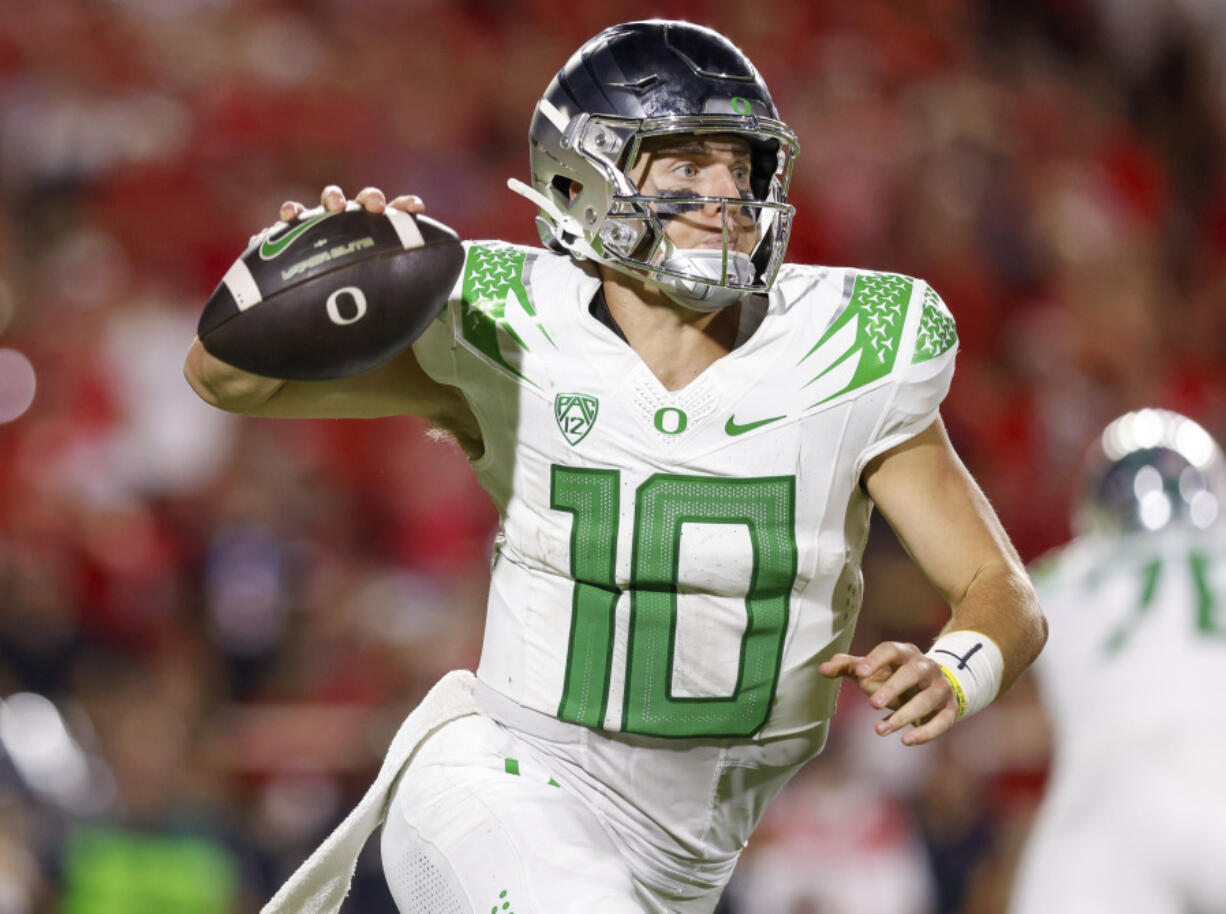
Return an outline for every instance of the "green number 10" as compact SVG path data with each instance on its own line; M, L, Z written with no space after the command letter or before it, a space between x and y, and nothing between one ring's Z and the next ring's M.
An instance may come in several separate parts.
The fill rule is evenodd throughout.
M795 480L790 476L735 479L657 474L647 479L636 491L631 569L631 596L622 726L623 731L669 737L750 736L764 725L776 692L798 558L795 536ZM614 470L552 467L551 508L573 513L569 569L575 582L568 654L559 718L595 727L603 726L609 699L616 605L621 592L614 582L619 521L620 474ZM683 526L688 523L740 525L747 530L753 551L752 571L745 603L747 619L740 645L735 688L730 696L688 697L672 695L677 626L677 600Z

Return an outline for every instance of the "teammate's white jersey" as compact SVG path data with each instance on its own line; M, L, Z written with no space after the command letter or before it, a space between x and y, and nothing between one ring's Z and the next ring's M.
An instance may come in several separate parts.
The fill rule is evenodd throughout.
M1032 576L1050 626L1050 637L1034 668L1053 733L1054 757L1045 796L1018 873L1010 914L1076 911L1080 914L1178 914L1226 910L1226 870L1220 865L1226 842L1226 782L1221 775L1221 760L1226 751L1226 706L1218 695L1226 660L1226 530L1195 531L1177 529L1117 538L1083 537L1036 563Z
M1138 744L1174 734L1226 727L1226 707L1217 694L1226 662L1226 530L1199 531L1173 528L1157 533L1140 533L1119 538L1083 537L1034 564L1032 576L1051 629L1048 642L1034 667L1059 754L1072 758L1116 753L1122 743Z
M838 684L818 674L818 663L848 646L861 602L861 562L871 506L858 481L866 461L929 426L949 386L957 346L953 321L939 297L924 282L893 274L786 265L774 285L760 322L744 342L680 391L666 390L629 345L588 311L600 281L592 268L543 250L496 243L469 243L465 270L446 309L413 348L430 377L461 390L479 422L486 450L473 467L502 514L478 678L519 705L593 728L657 736L762 739L811 729L831 715Z

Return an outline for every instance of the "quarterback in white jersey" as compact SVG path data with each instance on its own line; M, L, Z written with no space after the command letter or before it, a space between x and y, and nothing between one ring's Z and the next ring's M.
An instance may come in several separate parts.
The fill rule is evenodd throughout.
M608 28L579 49L540 98L530 129L532 183L509 183L536 204L543 248L469 242L463 274L441 314L405 354L366 374L335 382L282 382L238 372L193 345L185 373L203 397L222 408L269 416L424 415L456 437L501 513L483 647L476 680L447 677L406 723L366 800L265 910L336 911L356 846L384 815L383 862L393 896L405 912L711 912L765 806L799 765L820 750L841 678L853 678L883 715L876 731L915 745L935 738L1008 687L1040 650L1046 629L1025 573L991 508L950 447L938 415L957 353L954 321L938 295L921 280L887 273L783 264L793 210L786 196L797 145L752 63L719 33L686 23L656 20ZM883 643L861 657L847 653L862 597L860 561L875 504L951 606L951 621L928 655L913 644ZM369 187L355 199L371 211L424 209L417 197L386 198ZM347 205L338 187L321 197L329 213ZM292 222L305 208L290 202L280 215Z
M1108 426L1097 445L1077 519L1078 538L1036 564L1032 575L1053 630L1048 646L1034 669L1053 732L1054 753L1049 785L1018 875L1012 914L1074 911L1085 914L1193 914L1226 911L1226 789L1221 760L1226 754L1226 710L1218 697L1226 650L1226 460L1203 428L1179 414L1153 409L1126 414Z
M860 601L860 558L867 536L870 502L858 482L868 460L932 425L952 374L955 344L952 318L925 283L892 274L786 265L753 317L753 333L684 388L669 391L615 332L588 311L601 283L593 271L565 256L497 243L469 245L466 273L445 313L413 348L428 375L465 393L481 426L485 452L472 465L504 518L494 565L479 680L522 706L590 727L654 736L764 738L810 730L831 716L838 682L820 674L818 665L849 642Z

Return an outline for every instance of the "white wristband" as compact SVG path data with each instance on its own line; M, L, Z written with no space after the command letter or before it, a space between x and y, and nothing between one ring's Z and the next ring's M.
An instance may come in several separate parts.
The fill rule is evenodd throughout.
M958 719L968 716L988 706L997 696L1003 679L1003 656L992 639L978 632L960 629L941 636L925 654L939 665L943 674L953 689L958 705Z

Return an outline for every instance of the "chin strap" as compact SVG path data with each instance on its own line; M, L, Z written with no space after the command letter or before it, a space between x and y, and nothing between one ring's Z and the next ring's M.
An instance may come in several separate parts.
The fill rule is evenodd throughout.
M727 280L744 286L752 281L755 273L750 256L741 252L728 252L725 275L721 275L725 270L724 251L687 249L672 249L662 261L661 266L674 271L693 275L693 280L658 274L657 282L668 297L682 306L701 312L717 311L734 303L747 294L746 290L722 285Z
M598 261L604 261L587 242L582 227L574 217L562 211L555 202L534 188L515 178L507 178L507 185L510 190L529 200L554 221L550 228L559 242L571 252L585 258Z

